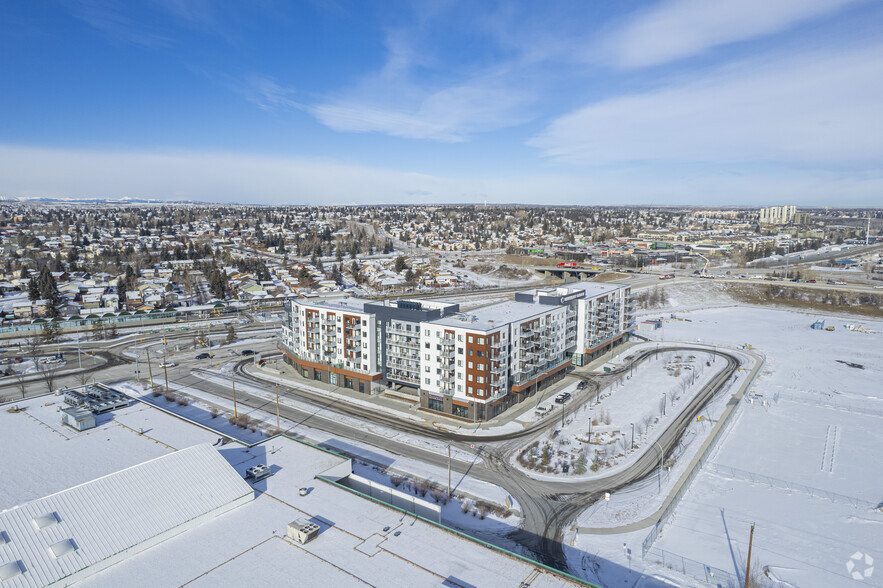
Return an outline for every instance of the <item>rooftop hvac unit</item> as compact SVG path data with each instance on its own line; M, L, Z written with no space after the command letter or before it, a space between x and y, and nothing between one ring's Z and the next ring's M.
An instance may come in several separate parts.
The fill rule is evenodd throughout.
M318 536L319 528L317 524L302 519L298 519L288 524L287 529L287 533L288 537L297 541L302 544L305 544Z
M245 479L251 479L256 482L265 478L269 476L273 473L270 467L266 465L262 464L257 465L247 469Z

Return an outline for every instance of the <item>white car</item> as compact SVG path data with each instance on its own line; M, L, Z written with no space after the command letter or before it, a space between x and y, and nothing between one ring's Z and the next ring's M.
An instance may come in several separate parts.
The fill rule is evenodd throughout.
M174 362L164 362L160 364L160 367L165 368L175 367L177 364Z

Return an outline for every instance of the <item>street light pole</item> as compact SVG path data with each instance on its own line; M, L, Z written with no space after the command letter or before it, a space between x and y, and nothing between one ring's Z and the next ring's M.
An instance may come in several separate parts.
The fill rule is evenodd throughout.
M236 403L235 388L235 371L231 375L231 380L233 397L234 419L239 417L238 416Z
M658 492L661 493L661 476L663 465L664 453L662 448L658 441L654 441L654 445L658 447L660 451L660 462L658 478Z
M634 423L631 423L631 447L628 449L631 450L634 448Z
M451 461L451 442L449 439L448 444L448 459L449 457L448 464L448 496L451 496L452 490L451 488L452 484Z

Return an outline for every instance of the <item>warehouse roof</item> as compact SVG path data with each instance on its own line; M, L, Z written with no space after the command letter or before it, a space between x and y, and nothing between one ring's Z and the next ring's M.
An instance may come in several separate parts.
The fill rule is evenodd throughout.
M135 553L201 522L253 499L253 491L219 453L207 443L175 452L33 501L25 503L0 513L0 576L3 586L34 587L57 583L67 585L99 571L123 557Z

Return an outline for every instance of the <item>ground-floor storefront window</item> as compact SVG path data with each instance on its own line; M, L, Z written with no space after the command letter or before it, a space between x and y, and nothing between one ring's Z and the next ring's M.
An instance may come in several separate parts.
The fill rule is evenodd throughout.
M427 407L431 410L442 412L444 411L444 401L439 399L429 398L428 400Z

